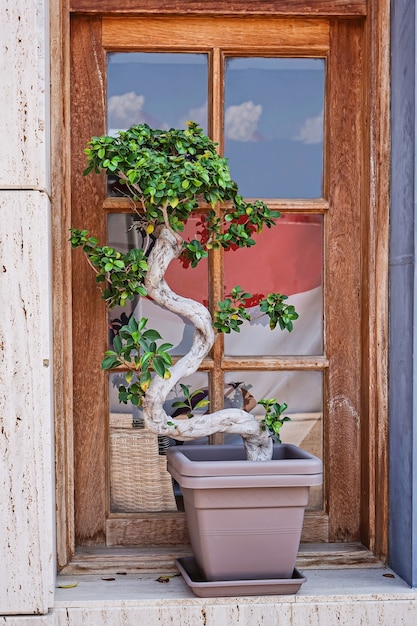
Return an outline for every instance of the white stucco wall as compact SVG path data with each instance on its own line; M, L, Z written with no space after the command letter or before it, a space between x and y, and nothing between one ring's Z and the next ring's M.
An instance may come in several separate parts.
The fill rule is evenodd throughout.
M50 268L50 229L48 112L49 94L49 8L46 0L2 0L0 24L0 165L0 530L0 614L45 614L53 603L55 560L53 510L52 413L51 289Z

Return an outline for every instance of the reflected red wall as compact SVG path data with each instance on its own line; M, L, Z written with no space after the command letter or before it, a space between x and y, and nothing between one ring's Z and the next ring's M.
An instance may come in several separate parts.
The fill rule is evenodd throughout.
M255 237L257 243L253 247L226 252L224 261L225 269L225 294L237 285L253 294L264 294L275 292L291 295L308 291L319 286L322 281L323 255L323 219L321 215L283 215L278 221L277 226L271 229L266 229ZM201 262L197 268L184 268L180 261L175 261L168 269L166 276L168 283L173 290L183 295L207 303L207 260ZM199 218L195 217L187 226L184 237L194 239Z

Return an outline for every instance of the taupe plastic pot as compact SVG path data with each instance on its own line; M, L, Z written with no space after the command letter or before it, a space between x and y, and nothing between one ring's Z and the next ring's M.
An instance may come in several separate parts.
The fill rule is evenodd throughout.
M301 536L305 507L308 503L309 487L322 484L322 463L320 459L291 444L274 445L274 452L272 461L246 461L243 446L209 446L187 445L170 448L167 454L167 469L181 487L192 548L197 565L207 581L234 580L283 579L292 578Z

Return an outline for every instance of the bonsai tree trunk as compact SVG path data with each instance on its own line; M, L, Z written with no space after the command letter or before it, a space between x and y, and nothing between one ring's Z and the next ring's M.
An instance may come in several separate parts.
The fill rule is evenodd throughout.
M188 353L173 365L170 370L171 375L168 380L158 376L154 377L143 399L143 414L146 426L155 433L166 435L181 441L186 441L220 432L238 434L242 436L248 460L269 460L272 456L272 440L267 430L262 430L260 424L254 415L239 409L224 409L198 417L176 420L167 415L163 407L169 393L179 381L197 371L200 364L212 347L215 339L211 316L208 310L200 303L176 294L170 289L165 280L165 273L171 261L175 259L181 254L183 247L183 240L166 226L162 226L154 246L149 255L148 261L149 269L146 276L145 285L148 295L160 305L170 311L184 316L191 321L195 328L192 346Z

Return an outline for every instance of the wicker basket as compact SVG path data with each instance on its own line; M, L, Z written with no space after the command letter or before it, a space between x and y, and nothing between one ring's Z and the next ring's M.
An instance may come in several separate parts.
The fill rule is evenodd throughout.
M132 415L116 414L110 416L110 477L111 511L135 513L140 512L175 511L177 508L172 485L172 479L166 468L166 457L160 454L161 441L158 442L158 436L145 428L132 428Z

